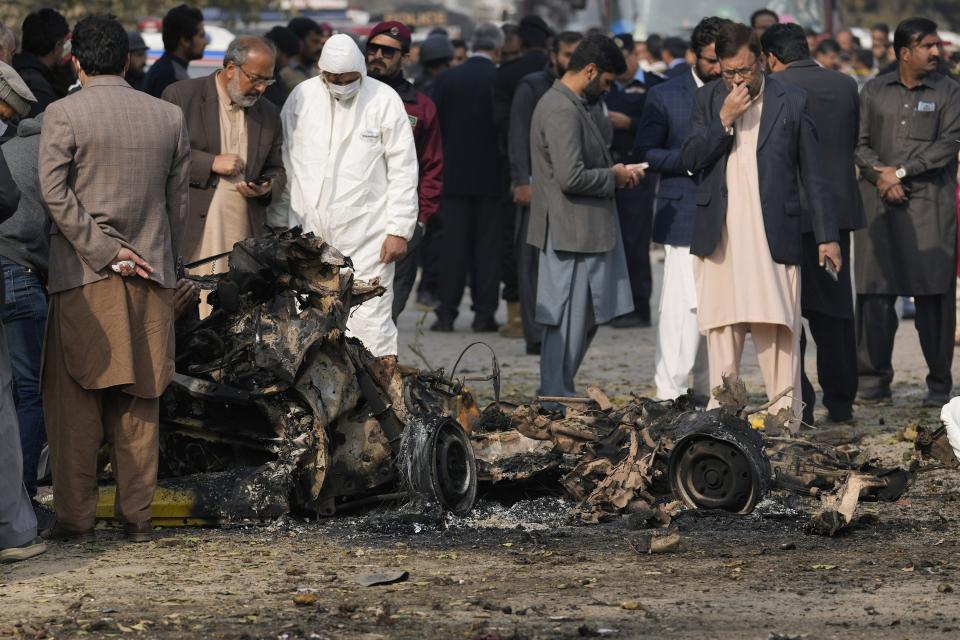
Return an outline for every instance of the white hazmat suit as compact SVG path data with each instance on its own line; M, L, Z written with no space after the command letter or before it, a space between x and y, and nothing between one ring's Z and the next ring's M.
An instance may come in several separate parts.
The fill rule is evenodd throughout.
M283 158L288 180L285 193L268 216L272 225L292 227L300 224L306 232L313 232L352 259L356 278L368 281L378 277L386 293L353 309L347 325L348 334L358 337L374 356L398 355L398 332L391 316L395 265L380 262L381 247L388 234L410 240L418 218L418 165L412 128L398 93L387 85L367 76L364 56L350 37L341 33L326 41L319 63L320 70L336 74L359 72L361 76L359 91L348 97L337 98L320 75L298 84L287 100L281 114L284 135Z

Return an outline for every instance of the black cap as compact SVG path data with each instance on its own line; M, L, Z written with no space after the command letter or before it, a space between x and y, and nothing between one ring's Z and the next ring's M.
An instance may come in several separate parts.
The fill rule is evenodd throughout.
M628 33L622 33L614 36L614 41L617 47L622 50L632 52L635 48L635 42L633 36Z

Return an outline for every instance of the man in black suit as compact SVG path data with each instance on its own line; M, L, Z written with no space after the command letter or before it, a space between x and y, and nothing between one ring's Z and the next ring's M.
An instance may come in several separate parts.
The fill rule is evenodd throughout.
M865 214L858 186L854 158L859 126L859 95L856 81L845 74L821 67L811 58L804 30L796 24L774 24L765 31L762 41L768 71L774 72L773 78L807 90L807 104L819 134L822 161L829 188L830 204L836 216L843 263L850 264L850 231L865 227ZM851 280L848 274L835 280L819 265L819 255L808 205L802 208L801 313L809 322L812 337L817 346L817 371L830 421L846 421L852 418L852 407L857 391L856 343ZM805 422L812 425L816 394L802 367L806 336L804 332L801 337L801 379Z
M508 152L508 140L511 107L514 95L522 78L531 73L544 71L550 64L548 49L553 33L541 17L534 15L522 17L516 31L521 45L521 56L504 63L498 68L494 90L494 122L498 132L501 157L501 168L503 172L502 204L503 210L501 214L502 230L501 277L503 284L503 298L507 305L507 323L500 328L500 334L505 337L520 338L524 336L520 305L517 257L513 244L517 233L517 216L510 183Z
M649 251L657 176L652 174L643 178L635 187L616 190L617 210L622 234L635 310L615 319L610 324L616 328L650 327L650 299L652 291L652 276ZM647 93L650 88L664 82L664 78L656 73L646 72L640 66L634 40L630 34L623 33L614 37L614 41L623 54L628 69L617 78L604 98L614 130L612 149L614 161L626 164L638 163L634 150L635 140Z
M799 377L800 289L798 266L801 261L801 188L805 190L820 264L827 262L838 272L842 264L835 216L827 198L828 187L822 173L819 144L804 90L763 75L763 57L759 37L746 25L728 22L719 28L715 46L723 82L712 82L697 92L689 133L682 147L683 162L688 171L704 173L698 192L691 253L699 257L694 266L698 298L698 326L707 339L711 388L722 383L723 375L739 375L741 354L748 330L751 334L769 398L773 399L791 387L795 391L778 399L769 407L772 414L785 408L800 417Z
M493 118L493 98L499 54L504 42L503 32L495 25L487 23L477 27L473 39L473 55L462 64L440 74L434 83L433 94L440 120L444 151L444 177L439 216L443 230L440 261L439 304L436 310L437 319L430 329L443 332L452 331L471 265L475 277L471 289L474 315L473 330L479 332L497 331L498 326L494 318L498 303L502 225L501 221L503 180L497 133Z

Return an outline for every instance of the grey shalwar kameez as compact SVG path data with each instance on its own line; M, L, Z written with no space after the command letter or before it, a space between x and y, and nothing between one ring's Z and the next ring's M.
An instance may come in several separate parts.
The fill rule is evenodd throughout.
M854 233L854 262L857 297L857 333L859 385L861 394L888 395L893 377L892 354L898 319L894 307L897 295L915 296L917 311L915 324L928 367L927 386L938 397L949 394L952 387L951 369L954 345L957 238L956 179L960 132L960 87L955 81L935 73L923 78L917 86L909 89L900 82L899 70L879 76L867 84L861 93L860 130L856 154L867 221L867 227ZM889 204L880 198L876 188L877 166L904 167L908 200L902 204Z
M555 251L548 232L546 248L540 253L537 296L536 321L545 326L541 348L541 383L539 393L546 396L576 396L574 377L599 326L633 310L633 301L618 218L614 217L615 246L610 251L603 253L579 253L564 251Z
M574 378L598 325L631 311L633 307L626 262L614 198L615 186L608 141L594 119L586 102L558 80L537 104L532 118L530 138L531 152L532 198L527 241L540 250L537 292L536 320L545 326L541 350L541 375L540 394L547 396L575 396Z

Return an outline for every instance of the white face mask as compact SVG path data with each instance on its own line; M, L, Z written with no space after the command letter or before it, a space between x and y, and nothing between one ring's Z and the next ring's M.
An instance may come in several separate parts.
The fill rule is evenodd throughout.
M361 83L361 79L358 79L346 85L338 85L330 83L326 83L327 88L334 97L339 100L345 100L351 98L359 91Z

